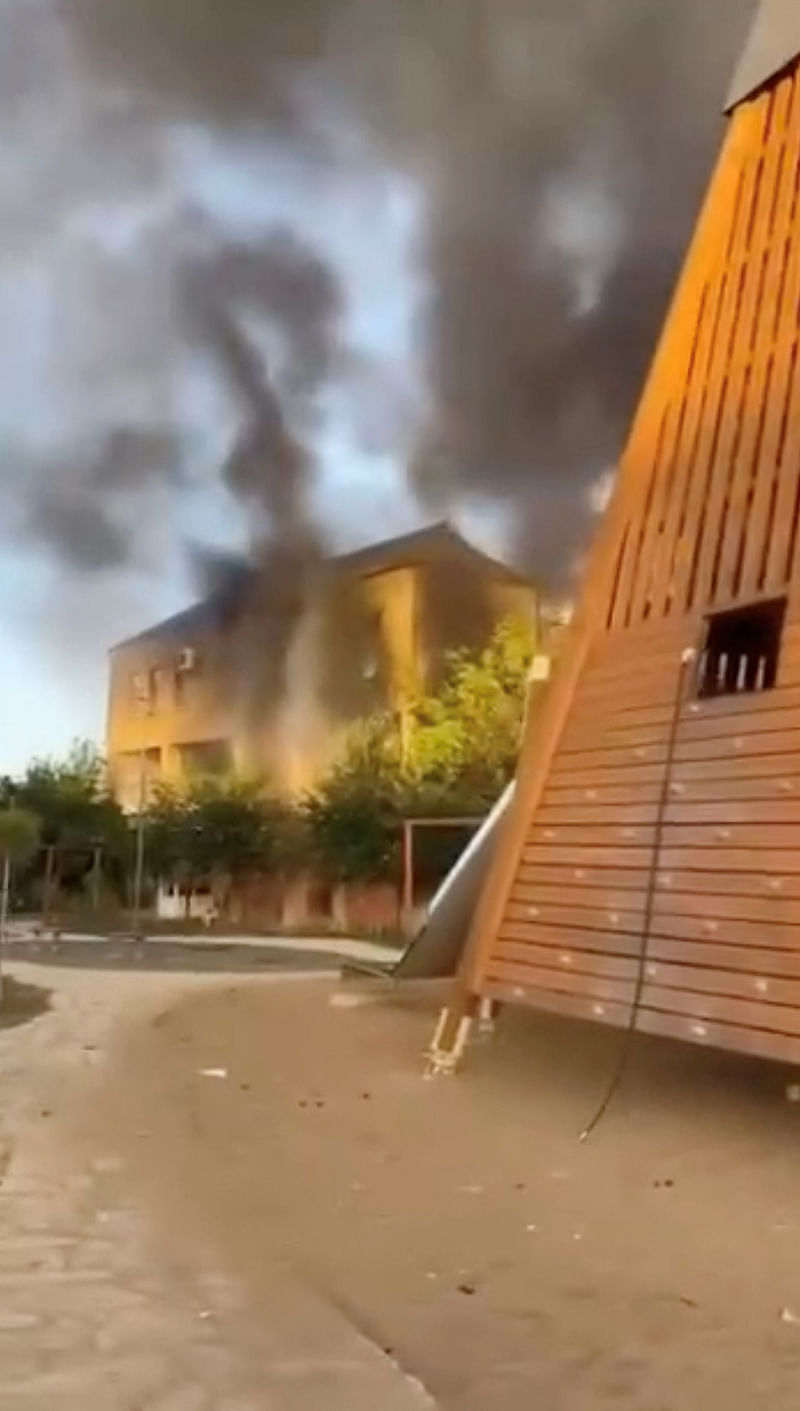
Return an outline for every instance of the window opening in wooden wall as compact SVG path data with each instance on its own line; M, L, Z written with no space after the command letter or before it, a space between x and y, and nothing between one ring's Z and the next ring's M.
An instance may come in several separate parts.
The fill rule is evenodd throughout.
M781 598L715 614L709 618L706 640L699 667L698 694L704 698L773 689L776 685L782 636L786 612L786 598Z

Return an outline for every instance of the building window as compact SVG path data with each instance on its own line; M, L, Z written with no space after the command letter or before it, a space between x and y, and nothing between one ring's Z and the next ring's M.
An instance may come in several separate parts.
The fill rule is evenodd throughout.
M142 708L149 710L155 709L158 703L159 689L159 672L156 668L136 672L132 678L132 694L135 704Z
M786 612L786 599L778 599L716 614L709 618L705 647L700 661L698 694L705 698L774 689L777 681L781 643Z

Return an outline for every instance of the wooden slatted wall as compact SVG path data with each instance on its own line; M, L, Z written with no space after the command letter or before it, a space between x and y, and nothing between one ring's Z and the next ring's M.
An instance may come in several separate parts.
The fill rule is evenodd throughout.
M484 947L478 988L484 993L615 1024L628 1023L640 958L649 877L656 877L640 1029L800 1062L800 605L797 592L800 504L800 79L796 70L734 113L711 190L623 460L618 493L624 504L596 634L540 799L519 844L521 852L498 932ZM708 611L785 594L790 601L776 689L703 700L690 690L680 712L661 836L656 827L684 648L699 645Z

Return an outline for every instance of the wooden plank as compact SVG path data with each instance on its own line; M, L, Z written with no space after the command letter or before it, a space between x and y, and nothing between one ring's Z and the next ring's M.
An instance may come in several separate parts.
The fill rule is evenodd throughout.
M604 708L595 703L585 703L580 696L570 718L570 730L591 734L592 730L623 728L647 726L667 726L671 722L673 711L669 692L661 692L657 700L645 705L632 703L625 697L618 697ZM674 688L671 693L674 698Z
M800 725L771 731L749 730L698 738L687 737L685 731L681 731L673 753L673 776L678 778L677 766L696 761L708 768L710 761L728 760L732 765L738 755L751 759L800 754ZM587 771L598 769L612 769L640 764L665 764L667 759L666 740L645 742L634 743L600 743L592 747L571 748L557 752L551 776L564 780L570 775L584 778Z
M532 864L522 861L516 878L520 884L529 886L550 885L570 889L584 886L639 890L644 886L643 869L613 867L579 868L563 865ZM800 896L800 884L798 884L798 893Z
M736 459L729 482L726 511L717 542L714 564L701 583L701 601L712 601L738 590L742 554L763 529L765 509L760 492L769 439L771 391L775 385L775 366L772 331L780 283L785 225L788 215L791 174L786 157L786 127L791 109L794 85L791 79L776 85L772 92L772 110L769 141L766 146L760 197L754 223L747 286L740 325L738 347L731 350L742 394L742 413L739 423ZM774 235L774 220L779 213L781 218L780 244ZM747 522L756 533L747 533Z
M493 969L495 964L511 965L564 972L627 981L635 980L638 968L637 956L613 956L602 952L574 949L565 949L546 945L524 944L511 940L501 939L493 952Z
M593 886L574 884L567 888L529 881L525 869L520 869L510 896L510 903L516 903L528 909L532 907L539 909L549 905L561 907L567 899L570 907L597 910L604 914L626 910L640 912L644 909L647 872L638 873L639 881L637 887L616 889L607 885Z
M731 823L698 825L682 824L668 824L663 828L661 841L664 849L693 847L703 850L716 848L786 850L800 846L800 835L795 825ZM557 827L534 825L528 838L531 844L556 843L562 847L611 845L615 842L627 845L653 848L655 829L647 825L626 825L620 827L564 824Z
M800 712L800 688L778 685L774 689L757 692L742 692L732 695L694 701L690 702L685 713L705 719L713 719L744 716L751 716L756 719L773 711L793 709Z
M577 750L561 751L555 756L553 776L564 778L570 775L583 778L586 771L601 768L613 769L628 765L632 766L642 763L659 764L663 766L667 759L666 743L659 744L613 747L599 745L594 748L584 748ZM688 746L688 750L694 748L696 753L697 746Z
M645 868L650 866L652 859L652 851L643 847L622 847L606 844L591 846L562 846L546 844L542 845L528 841L521 855L526 864L562 865L574 868L576 878L580 878L582 869L606 867ZM800 858L798 858L798 871L800 871Z
M643 1007L655 1009L678 1015L682 1014L697 1019L710 1020L737 1026L800 1036L800 1008L754 1000L746 1000L697 991L690 992L662 987L655 983L646 983L643 994ZM621 982L601 982L611 984Z
M753 734L780 733L800 726L800 709L792 699L782 700L778 693L765 693L770 708L745 709L738 712L710 712L696 702L688 702L682 712L678 727L679 741L715 739ZM613 748L657 744L667 737L671 715L668 707L652 713L650 721L641 723L619 722L616 716L584 713L571 722L565 733L559 757L586 749L604 747Z
M800 874L800 850L794 847L784 848L773 846L767 850L733 846L703 848L701 857L695 848L669 845L662 848L659 855L659 866L662 870L673 871L701 868L705 871L727 872L734 870L745 872L767 872L781 876Z
M783 705L778 698L772 702L773 708L744 712L740 714L703 714L701 710L690 709L680 720L679 735L681 742L693 740L722 739L732 735L744 736L767 734L779 734L800 727L800 712L796 705ZM619 743L623 731L614 729L607 732L609 740ZM650 727L654 739L656 727ZM638 727L643 731L649 727Z
M712 782L721 778L732 781L765 780L784 777L787 773L790 777L797 777L800 772L800 752L789 751L772 754L749 753L735 750L733 757L703 759L692 761L679 761L673 766L672 777L674 781L688 785L705 781Z
M779 799L796 792L800 797L800 777L782 768L778 774L762 778L729 779L725 777L687 781L677 778L673 779L668 790L670 798L700 804L735 801L757 803ZM589 804L614 805L654 804L660 799L662 784L657 778L651 782L627 784L606 784L598 782L586 787L551 787L543 798L543 809ZM543 811L539 812L538 821L543 821Z
M763 175L763 142L774 100L767 92L742 111L738 125L745 153L744 192L726 271L726 286L715 342L706 375L708 393L706 417L700 431L698 455L687 510L687 525L695 536L685 562L678 567L677 601L690 610L696 604L705 604L706 598L697 591L704 582L705 567L709 557L709 541L719 515L723 490L719 458L720 441L726 421L731 385L730 349L735 348L750 259L749 241L752 213L760 194Z
M568 993L594 994L603 998L592 982L599 980L635 984L639 968L638 957L607 956L589 952L567 950L555 951L549 947L520 945L512 942L499 945L493 956L492 972L501 978L527 983L526 972L537 975L529 983ZM680 990L686 995L702 995L743 1000L763 1005L791 1006L800 1011L800 956L789 957L797 962L794 974L754 971L742 967L726 970L713 963L708 965L665 962L648 954L645 966L646 981L660 990ZM774 961L781 958L779 953L770 957ZM785 952L782 964L788 964ZM542 977L551 977L548 984Z
M679 892L672 886L659 885L655 893L653 929L660 930L662 919L668 922L680 915L695 920L700 931L705 920L752 920L765 926L782 925L800 927L800 902L797 897L784 892L781 878L769 877L765 874L761 887L749 895L736 894L728 896L715 892L703 892L696 883L693 890ZM798 930L797 943L800 950L800 930Z
M647 964L672 964L682 968L696 966L710 970L743 972L751 977L775 976L800 980L800 952L797 948L735 945L711 939L689 941L655 935L647 939ZM542 927L533 935L535 928L523 929L519 923L509 923L498 938L497 954L503 953L521 960L529 948L551 957L548 963L556 969L569 964L571 958L576 968L587 970L590 965L601 964L606 960L623 960L629 963L641 955L641 938L629 935L615 937L613 948L603 948L599 933L575 929L558 932Z
M800 751L800 727L766 732L754 731L732 735L688 739L680 738L675 749L676 762L730 758L741 753L751 757L788 754ZM653 754L658 751L653 747Z
M768 800L717 800L709 802L699 802L691 800L669 801L665 811L666 824L709 825L750 824L800 825L800 798L783 798ZM647 822L645 815L648 805L641 805L639 809L640 819L632 817L636 809L630 805L627 810L619 808L620 813L626 812L631 816L620 821ZM573 813L583 815L575 822L591 822L591 805L580 809L573 807ZM613 806L608 810L597 808L598 816L604 812L613 815ZM798 846L800 846L800 827L796 832ZM550 810L551 814L555 812L566 812L570 810Z
M667 871L659 866L658 877L662 879L661 891L668 888L673 895L684 893L731 897L761 897L776 890L784 897L800 898L800 875L769 873L765 871L707 871L696 868ZM576 867L566 864L556 865L530 864L523 861L517 874L519 884L534 888L542 885L563 888L571 897L580 898L583 887L639 892L646 888L649 868L624 868L612 866Z
M559 929L538 924L518 922L507 918L502 923L495 949L499 945L515 944L539 946L556 953L562 950L577 950L603 956L637 957L641 950L641 935L621 933L615 935L576 927Z
M634 978L620 980L597 975L587 975L571 972L565 969L548 968L502 960L494 953L490 961L488 973L489 980L511 985L519 985L527 991L533 990L584 996L594 1001L614 1002L629 1006L633 999L634 991Z
M785 418L784 441L776 459L779 475L774 524L769 551L765 586L777 591L788 581L792 565L789 561L792 535L798 502L798 481L796 469L800 455L800 372L797 341L798 332L796 311L800 305L800 241L797 237L800 202L800 143L798 139L798 116L800 112L800 85L797 85L793 143L790 137L790 149L794 171L794 188L787 241L789 256L780 336L785 332L794 340L790 353L783 412Z
M624 633L609 641L609 648L603 659L588 672L583 690L589 692L601 687L613 687L630 681L632 661L637 661L642 680L648 680L653 677L665 677L677 670L681 655L686 646L694 644L696 630L693 622L684 618L680 631L669 635L662 628L649 643L637 642L633 634Z
M652 1037L676 1039L706 1047L732 1051L791 1064L800 1064L800 1041L794 1036L706 1021L700 1023L692 1019L644 1009L638 1014L637 1031ZM566 1018L602 1023L612 1027L625 1027L629 1020L629 1008L621 1004L606 1004L598 1006L594 1001L578 996L536 991L526 991L523 987L490 980L482 992L501 1003L521 1003Z
M572 926L615 934L619 932L639 934L642 924L642 907L637 908L629 904L625 910L618 908L579 906L521 900L513 891L504 911L504 920L519 922L534 921L540 925L567 928Z
M661 682L658 692L645 699L633 699L627 694L617 694L604 703L585 699L583 690L578 694L570 720L570 726L625 726L662 725L671 721L674 692L674 672L671 686ZM682 715L706 719L751 716L755 718L772 712L792 709L800 712L800 687L780 684L770 691L746 692L706 699L690 699L683 708ZM635 656L631 658L631 683L635 686Z
M559 827L566 824L606 825L613 827L646 825L656 823L659 806L655 803L644 803L624 804L593 801L577 804L543 806L537 811L536 824L541 827ZM742 806L720 804L719 808ZM697 805L697 807L713 807L713 805Z
M562 906L529 907L512 901L508 904L501 928L502 935L507 937L510 924L518 928L514 938L523 941L529 937L525 927L535 926L538 932L529 939L540 941L543 934L551 933L554 944L564 945L568 935L576 931L593 932L604 939L601 948L611 953L620 953L619 937L642 937L642 913L629 909L613 913L586 908ZM753 921L731 918L702 917L696 914L685 915L659 910L652 920L651 936L690 943L719 941L723 944L791 951L797 948L797 928L795 923Z
M665 808L663 816L666 824L706 825L753 824L800 825L800 798L740 799L715 799L703 801L673 794ZM614 829L652 825L657 822L659 808L656 802L628 804L605 801L597 797L591 802L544 806L537 813L536 826L546 828L560 828L566 826L594 826ZM792 793L799 786L792 785Z
M774 130L769 143L770 156L778 166L779 182L777 206L773 213L774 227L768 240L769 262L759 323L754 326L756 364L759 382L763 380L766 400L762 435L757 449L758 461L752 487L752 500L744 545L745 553L738 574L732 574L731 589L748 597L762 589L766 570L767 538L773 529L780 438L792 343L796 337L796 304L775 327L778 295L784 296L781 274L786 239L797 235L793 213L794 163L789 160L789 136L792 150L797 146L796 121L797 85L793 73L775 86Z

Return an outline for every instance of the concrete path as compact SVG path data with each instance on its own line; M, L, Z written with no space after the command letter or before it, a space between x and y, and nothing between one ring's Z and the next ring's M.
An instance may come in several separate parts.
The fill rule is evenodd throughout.
M147 1022L185 987L219 984L218 979L48 970L45 978L54 990L52 1011L27 1025L0 1031L0 1306L0 1411L419 1411L434 1405L426 1393L325 1301L297 1281L290 1269L275 1269L269 1318L255 1325L240 1289L198 1249L181 1267L169 1266L155 1249L141 1212L120 1201L120 1160L112 1151L88 1150L70 1138L70 1120L106 1059L112 1029L120 1022ZM27 983L42 984L43 970L19 965L13 973ZM278 977L253 983L285 983Z

